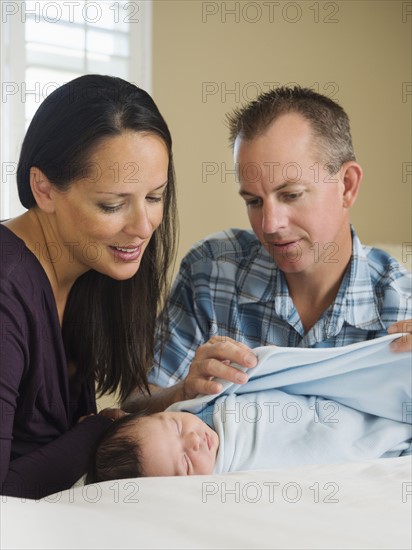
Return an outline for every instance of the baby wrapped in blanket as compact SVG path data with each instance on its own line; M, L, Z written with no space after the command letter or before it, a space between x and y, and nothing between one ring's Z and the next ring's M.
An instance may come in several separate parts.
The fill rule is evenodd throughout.
M400 335L390 335L378 339L338 348L302 349L298 348L262 347L254 350L259 360L245 386L221 380L224 390L217 396L199 396L192 400L174 404L164 412L148 416L131 415L113 424L98 446L95 463L88 477L89 482L139 476L207 474L244 470L273 468L314 463L328 463L397 456L412 452L412 366L410 353L397 354L390 351L389 343Z

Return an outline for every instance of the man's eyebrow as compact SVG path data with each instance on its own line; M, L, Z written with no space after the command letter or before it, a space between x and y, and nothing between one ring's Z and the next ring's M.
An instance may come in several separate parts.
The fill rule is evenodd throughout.
M287 187L301 183L300 181L289 181L281 184L276 187L275 187L270 191L280 191ZM240 196L256 196L255 194L250 192L245 189L240 189L238 193L239 193Z

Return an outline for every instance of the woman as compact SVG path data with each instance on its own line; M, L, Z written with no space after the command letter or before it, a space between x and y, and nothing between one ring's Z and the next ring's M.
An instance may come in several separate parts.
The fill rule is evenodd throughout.
M152 364L156 313L166 290L167 271L175 251L175 192L171 137L167 126L153 101L147 93L122 79L97 75L86 75L67 83L48 96L35 114L23 142L17 173L19 197L27 212L0 225L1 252L0 323L2 331L0 390L0 481L2 494L32 498L38 498L70 487L86 470L90 452L96 440L112 421L110 412L96 415L95 384L101 393L117 391L122 399L137 387L147 391L146 368Z

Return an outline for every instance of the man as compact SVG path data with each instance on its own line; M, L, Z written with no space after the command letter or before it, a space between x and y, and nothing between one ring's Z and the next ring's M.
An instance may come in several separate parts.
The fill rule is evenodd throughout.
M277 88L264 94L246 107L236 110L228 118L240 193L244 199L253 231L233 229L213 235L195 245L182 262L167 307L168 331L164 349L158 349L160 368L154 368L148 376L153 392L148 408L157 411L178 400L189 399L200 393L218 393L221 384L211 377L218 377L242 384L248 379L246 375L229 366L229 360L252 368L256 362L250 348L268 344L299 347L335 347L379 337L389 332L412 332L411 274L383 251L362 246L349 222L349 210L356 200L363 173L354 155L348 117L343 109L330 99L305 88ZM412 334L397 341L397 351L412 350ZM142 397L132 405L132 398L126 401L125 408L133 409L143 404Z

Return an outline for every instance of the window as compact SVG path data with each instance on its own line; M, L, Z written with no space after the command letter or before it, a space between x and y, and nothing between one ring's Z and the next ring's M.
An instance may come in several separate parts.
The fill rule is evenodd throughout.
M135 83L151 93L151 1L101 0L78 0L52 1L46 0L6 1L1 2L2 29L1 44L2 92L1 115L1 164L2 170L0 202L0 216L3 220L25 211L19 202L15 177L20 149L24 134L33 115L44 98L65 82L86 73L108 74L120 77Z

